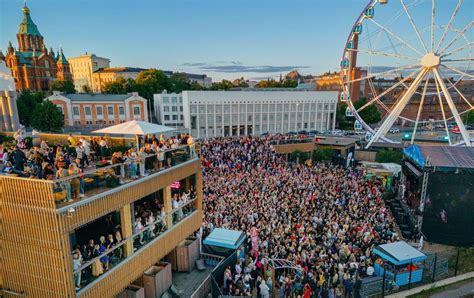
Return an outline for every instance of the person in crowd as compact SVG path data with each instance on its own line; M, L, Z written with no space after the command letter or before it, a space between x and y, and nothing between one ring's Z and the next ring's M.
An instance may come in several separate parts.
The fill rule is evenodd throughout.
M372 265L371 252L376 245L398 240L394 219L385 207L382 197L384 190L383 184L377 180L366 180L363 171L325 163L299 164L286 162L285 157L276 153L271 145L271 141L288 139L283 135L269 135L261 137L214 138L201 141L204 205L203 234L208 234L215 227L246 231L247 235L245 262L241 264L243 275L238 268L226 270L223 277L224 287L227 292L236 290L240 293L245 292L247 283L253 292L266 293L260 287L266 279L266 259L285 259L295 265L291 274L279 273L272 288L286 297L294 296L315 295L319 297L334 297L337 291L347 295L357 295L354 281L367 275L366 268Z
M77 249L73 252L73 271L75 272L74 275L74 282L76 290L79 290L81 287L81 280L82 272L79 270L82 264L82 256L81 252Z

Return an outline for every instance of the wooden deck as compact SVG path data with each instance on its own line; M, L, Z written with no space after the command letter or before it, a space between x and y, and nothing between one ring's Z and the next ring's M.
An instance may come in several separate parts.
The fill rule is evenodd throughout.
M173 284L175 284L177 288L183 291L181 297L191 297L192 294L211 273L214 267L210 266L206 266L206 270L202 271L199 271L195 269L191 273L183 272L174 272L173 270L172 276L172 280Z

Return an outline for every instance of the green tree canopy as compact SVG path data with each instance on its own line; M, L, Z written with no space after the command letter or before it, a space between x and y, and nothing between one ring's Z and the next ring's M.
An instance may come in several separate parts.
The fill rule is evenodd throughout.
M469 112L464 115L463 120L464 124L467 125L474 125L474 110L470 110Z
M54 91L59 91L70 94L71 93L76 93L76 91L73 82L71 81L55 80L51 85L51 89Z
M184 90L189 90L191 89L191 85L188 81L185 73L175 73L170 76L169 80L170 84L170 90L168 91L173 92L180 93Z
M361 111L360 110L359 114L364 121L368 124L372 124L377 123L381 120L381 115L376 106L372 104L367 107ZM355 109L358 109L367 103L367 99L365 98L360 98L360 99L354 102L354 105Z
M222 80L221 82L213 83L211 89L212 90L230 90L230 89L235 87L233 83L227 80Z
M171 91L171 83L170 79L163 71L155 69L150 69L145 71L140 72L135 80L138 86L138 91L140 95L149 100L153 100L153 94L157 93L161 93L165 90Z
M45 98L45 94L42 92L32 92L28 90L24 90L18 97L17 101L17 105L20 123L27 127L31 126L32 117L32 113L38 105L42 103L43 99Z
M36 129L46 132L55 132L59 131L63 128L64 124L64 115L58 107L48 100L46 100L35 108L32 114L31 126Z
M402 153L398 151L392 150L382 150L377 152L376 157L376 162L385 163L392 163L401 164L402 158Z
M285 80L281 82L280 81L276 81L273 79L270 79L266 80L262 80L257 83L255 87L258 88L295 88L298 84L298 82L294 80Z
M92 91L89 85L86 84L82 86L82 92L85 93L91 93Z

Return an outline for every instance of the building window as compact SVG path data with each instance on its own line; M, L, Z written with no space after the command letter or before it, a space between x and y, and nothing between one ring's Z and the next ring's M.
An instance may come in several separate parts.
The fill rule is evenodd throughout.
M61 112L64 116L64 111L62 106L57 106L57 107Z
M163 109L164 112L169 112L169 106L164 106Z
M87 116L91 116L91 107L87 106L84 108L85 112L86 117Z
M101 106L97 106L96 108L96 112L99 117L100 114L100 117L103 113L102 107Z
M133 108L134 112L134 115L140 115L140 107L138 106L134 106L134 110Z
M165 121L169 121L170 120L170 116L168 115L164 115L164 119Z
M114 115L114 107L112 106L108 106L108 114L110 115Z
M169 103L169 98L167 97L163 97L163 103Z
M171 103L177 103L177 97L172 97L171 99Z
M182 115L180 115L180 120L184 120L184 116Z
M173 115L172 118L174 120L178 120L178 115Z
M180 106L180 112L183 112L183 106Z
M176 106L172 106L172 112L177 112L177 107Z
M80 112L79 114L79 107L75 106L73 108L73 115L75 116L79 116Z
M119 109L119 115L124 115L124 107L120 106Z

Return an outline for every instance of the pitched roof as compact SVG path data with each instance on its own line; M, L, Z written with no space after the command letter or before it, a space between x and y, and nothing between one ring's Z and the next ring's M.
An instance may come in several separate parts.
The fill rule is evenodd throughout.
M64 54L63 55L63 51L61 47L60 52L58 56L60 57L56 60L59 60L56 62L64 64L68 64L68 62Z
M112 68L101 68L93 72L96 73L107 73L124 72L139 72L147 70L147 69L132 67L116 67Z
M131 97L133 95L129 94L77 94L66 94L65 97L70 99L72 101L81 101L85 102L94 101L123 101Z
M23 19L20 25L19 32L17 33L22 34L27 34L37 36L41 36L41 35L36 25L32 20L29 12L29 8L27 7L25 2L25 5L22 10L24 14Z

